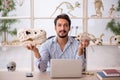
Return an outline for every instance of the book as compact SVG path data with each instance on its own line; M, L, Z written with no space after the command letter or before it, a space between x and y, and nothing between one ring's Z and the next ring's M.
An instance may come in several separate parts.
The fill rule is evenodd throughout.
M120 76L107 76L101 71L102 72L97 72L97 74L96 74L99 79L102 80L120 80Z
M114 69L104 69L103 72L106 76L120 76L120 72L118 70Z

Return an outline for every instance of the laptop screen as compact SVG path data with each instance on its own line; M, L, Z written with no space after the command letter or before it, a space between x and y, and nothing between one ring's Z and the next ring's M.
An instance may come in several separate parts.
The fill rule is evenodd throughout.
M51 78L55 78L59 77L57 78L70 77L81 77L82 73L82 64L81 60L69 59L51 59L50 75Z

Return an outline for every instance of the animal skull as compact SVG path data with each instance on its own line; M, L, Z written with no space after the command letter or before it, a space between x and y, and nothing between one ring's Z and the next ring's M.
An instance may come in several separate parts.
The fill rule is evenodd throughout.
M103 38L104 34L101 34L100 37L95 39L95 44L98 45L102 45L103 43L102 36Z
M99 38L97 38L93 35L86 32L82 33L80 33L80 34L76 36L76 39L80 41L83 39L87 39L91 41L95 44L98 45L102 45L103 41L102 40L102 36L103 38L104 34L101 34Z
M120 35L114 35L116 36L111 36L110 39L110 44L114 44L112 43L113 41L112 42L113 38L115 40L115 44L118 45L120 45Z
M40 29L22 29L18 31L17 36L20 42L22 42L24 44L28 44L29 43L34 44L32 43L39 44L43 44L41 43L45 42L46 38L46 32L44 30Z
M13 61L12 61L8 63L7 66L8 71L15 71L16 69L16 63Z
M80 41L83 39L87 39L93 41L91 42L95 42L95 36L86 32L82 33L80 33L80 34L76 36L76 39Z

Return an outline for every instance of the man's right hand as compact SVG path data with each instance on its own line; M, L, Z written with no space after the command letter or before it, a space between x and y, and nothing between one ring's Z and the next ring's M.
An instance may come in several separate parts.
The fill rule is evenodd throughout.
M37 49L35 44L27 44L26 47L28 50L32 50L34 53L36 50Z
M26 47L27 49L33 51L35 57L39 59L40 58L42 57L40 56L38 48L36 48L36 44L27 44Z

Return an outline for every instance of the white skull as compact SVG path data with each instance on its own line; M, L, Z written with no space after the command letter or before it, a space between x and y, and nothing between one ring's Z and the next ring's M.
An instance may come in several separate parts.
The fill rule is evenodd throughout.
M116 45L120 45L120 35L115 35L117 36L114 36L115 42L116 40Z
M95 44L98 45L103 45L103 40L100 38L96 38Z
M95 44L98 45L103 45L103 41L102 37L104 36L103 32L98 39L97 37L95 40Z
M12 61L8 63L7 66L8 71L15 71L16 69L16 63Z
M94 42L95 42L95 36L86 32L85 32L78 34L76 37L77 40L81 41L82 39L86 39L91 41Z
M111 36L110 39L110 44L114 44L112 43L114 39L115 42L113 42L117 45L120 45L120 35L114 35L116 36Z
M28 43L33 44L43 44L41 43L45 42L46 38L46 32L44 30L40 29L32 29L28 28L30 29L24 29L18 30L17 36L20 42L21 42L25 45L26 44L30 44Z

